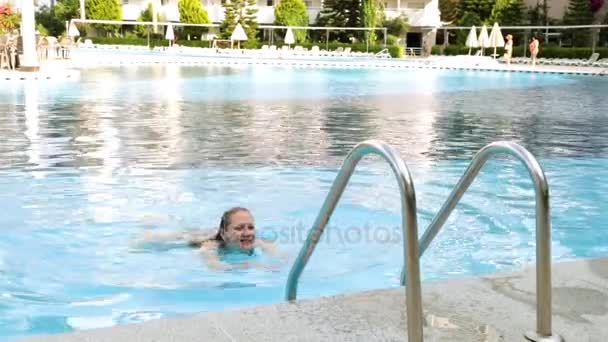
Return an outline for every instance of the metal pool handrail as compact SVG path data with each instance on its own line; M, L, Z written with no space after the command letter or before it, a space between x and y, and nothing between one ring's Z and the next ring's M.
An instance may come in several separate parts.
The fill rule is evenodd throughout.
M419 246L420 257L422 256L440 230L459 201L474 180L483 166L492 156L504 154L514 156L525 165L534 184L536 196L536 285L537 300L537 331L525 333L525 337L533 341L561 341L561 336L552 334L551 283L551 231L549 193L548 183L542 168L533 155L523 147L515 143L509 142L494 142L481 149L475 156L467 169L421 238Z
M373 154L381 156L390 166L397 179L401 196L402 224L404 243L404 265L407 271L406 300L408 341L413 342L423 342L423 330L421 288L417 226L417 220L415 190L409 169L393 147L381 141L369 140L360 143L352 150L346 158L327 196L312 228L309 233L299 254L290 271L287 282L286 297L289 301L296 299L297 293L298 280L315 248L358 162L366 155Z

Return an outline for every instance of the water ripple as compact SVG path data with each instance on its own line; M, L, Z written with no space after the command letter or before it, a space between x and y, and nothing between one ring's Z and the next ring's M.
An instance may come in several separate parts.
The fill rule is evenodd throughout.
M550 182L552 198L553 250L555 259L608 255L608 236L602 231L608 206L608 97L604 95L608 80L554 75L422 71L312 70L261 68L209 68L169 66L83 70L79 81L22 83L0 89L0 210L0 273L4 280L0 288L4 300L0 306L0 337L61 332L130 323L193 312L243 307L282 301L289 267L302 244L347 152L364 139L382 139L395 146L414 174L421 235L479 149L489 142L505 139L521 143L539 158ZM402 260L402 235L398 189L390 169L375 156L362 160L301 280L300 296L308 297L398 286ZM534 260L534 192L525 169L514 160L501 158L485 166L421 261L424 280L511 270ZM274 271L215 272L207 269L197 253L181 244L143 250L130 247L146 231L217 227L222 210L235 205L251 207L264 236L273 236L290 261Z

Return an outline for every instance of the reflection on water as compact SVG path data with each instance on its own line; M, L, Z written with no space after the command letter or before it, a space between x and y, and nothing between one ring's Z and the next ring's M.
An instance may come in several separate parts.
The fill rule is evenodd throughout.
M15 89L0 92L0 131L7 141L0 148L0 168L94 167L105 165L111 169L127 166L159 168L178 168L196 165L336 165L357 142L372 138L384 140L398 147L404 158L411 160L467 158L490 141L505 139L521 142L540 157L603 155L608 139L608 100L602 95L607 86L606 80L589 78L568 78L553 76L509 75L498 81L495 74L477 77L461 73L419 74L420 82L397 84L395 73L408 80L409 72L378 72L379 76L373 79L364 71L331 71L323 76L319 71L263 69L255 71L213 68L208 70L173 66L152 68L124 68L118 73L108 69L84 71L81 83L24 83ZM208 98L218 88L228 96ZM443 92L444 83L453 85ZM491 88L481 91L485 82ZM274 101L271 95L276 91L278 95Z

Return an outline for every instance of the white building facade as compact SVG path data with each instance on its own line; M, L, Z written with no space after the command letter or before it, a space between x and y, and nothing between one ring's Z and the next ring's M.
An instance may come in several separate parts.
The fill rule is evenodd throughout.
M407 15L412 32L408 34L409 46L414 47L433 46L436 28L441 25L438 0L384 0L385 15L390 19L402 15ZM150 2L156 10L166 21L179 22L179 12L177 8L177 0L122 0L123 20L136 20ZM257 0L257 19L259 24L273 24L275 19L274 8L281 0ZM225 0L201 0L202 5L208 13L210 20L214 23L220 23L224 18L224 8L222 4ZM323 6L323 0L305 0L311 25L316 21Z
M438 0L387 0L384 2L385 8L385 12L388 18L394 17L404 14L408 17L412 27L437 27L440 23L440 13L438 7ZM152 3L164 16L166 20L179 22L179 14L177 8L177 0L122 0L123 14L123 20L136 20L142 10L146 8L148 3ZM263 24L272 24L274 21L274 8L281 0L258 0L257 5L258 10L257 15L258 23ZM202 6L207 10L210 20L215 23L221 22L224 17L224 13L223 0L201 0ZM323 0L305 0L311 24L314 23L323 6Z

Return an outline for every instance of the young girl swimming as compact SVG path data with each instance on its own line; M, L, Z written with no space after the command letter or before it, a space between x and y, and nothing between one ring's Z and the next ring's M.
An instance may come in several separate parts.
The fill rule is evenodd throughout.
M256 238L256 230L253 216L248 209L240 207L234 207L223 213L217 232L211 233L202 231L196 232L186 232L147 236L144 241L175 240L179 240L186 241L189 246L197 248L203 256L208 267L218 270L223 270L247 267L258 267L267 268L257 263L251 262L233 265L220 262L219 256L221 251L229 251L245 253L253 256L255 248L259 247L262 251L274 256L279 256L274 244Z

